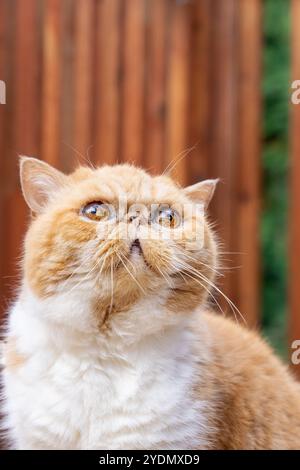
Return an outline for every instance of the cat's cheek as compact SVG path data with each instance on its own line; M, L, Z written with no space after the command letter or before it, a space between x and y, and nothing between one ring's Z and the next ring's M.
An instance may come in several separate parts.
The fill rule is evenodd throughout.
M48 244L44 244L40 243L36 240L32 241L27 240L26 245L24 267L26 284L28 285L36 296L40 298L46 298L54 294L61 283L65 281L67 276L70 276L71 272L71 266L73 265L76 258L76 250L67 244L56 246L52 246Z
M95 241L97 238L96 224L91 224L81 221L74 213L70 212L63 213L57 212L46 214L36 219L27 234L25 242L25 246L24 267L26 282L35 294L40 298L46 298L56 293L78 267L78 263L85 255L89 243ZM81 267L84 268L84 262Z

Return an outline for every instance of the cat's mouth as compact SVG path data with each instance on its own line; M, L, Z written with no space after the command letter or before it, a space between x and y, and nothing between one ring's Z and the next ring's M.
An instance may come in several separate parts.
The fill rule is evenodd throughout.
M140 255L144 257L144 255L139 239L135 239L132 243L130 249L130 254L136 255Z
M142 261L144 265L145 265L149 268L152 269L151 265L148 262L142 247L139 239L135 239L132 243L130 249L130 255L134 260L138 261Z

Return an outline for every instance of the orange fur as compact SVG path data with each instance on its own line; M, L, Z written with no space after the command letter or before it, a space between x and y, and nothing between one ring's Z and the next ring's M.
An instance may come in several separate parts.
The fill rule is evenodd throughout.
M24 355L19 352L17 338L15 337L10 337L4 345L4 350L3 355L5 367L10 370L13 370L20 367L25 363L27 359Z
M96 225L82 220L78 216L81 207L92 201L101 201L117 204L119 198L126 195L128 204L143 204L147 206L154 203L163 203L180 206L191 202L184 194L181 188L166 176L151 177L141 169L126 164L113 167L103 167L94 171L87 168L79 168L67 178L67 183L55 196L48 209L33 221L26 238L25 249L25 274L32 289L41 297L52 295L59 284L67 280L80 265L80 256L87 242L96 238ZM141 240L144 253L148 263L154 271L151 283L151 272L140 272L139 284L147 286L150 291L157 288L157 275L158 271L168 272L168 259L171 255L168 240ZM184 285L174 291L168 302L169 309L177 311L179 306L188 311L195 307L208 294L199 284L190 280L186 277ZM115 273L115 289L114 294L115 310L127 308L142 295L138 285L128 282L128 273L121 267ZM108 242L96 253L93 262L97 263L99 257L108 254L103 267L108 272L111 266L119 262L116 253L124 257L128 256L128 241L121 239ZM200 262L204 262L210 266L216 266L216 253L213 247L215 242L207 223L205 222L205 240L206 250L202 250L203 258ZM196 243L193 239L192 224L195 220L195 216L191 215L191 225L186 228L185 237L177 242L177 246L184 250L187 238L191 239L190 244L192 249ZM97 298L95 311L102 309L101 318L105 315L110 299L101 298L101 306ZM211 270L195 260L194 267L200 268L208 278L212 278ZM127 227L126 223L118 228L120 232Z
M202 314L208 327L207 347L211 350L212 356L206 367L206 380L207 386L197 390L198 397L210 399L214 398L218 404L216 414L213 418L211 424L218 430L213 437L214 441L213 449L298 449L300 444L300 385L293 379L288 370L274 355L270 348L256 333L234 323L230 320L211 313ZM201 339L203 342L203 331Z
M117 315L123 315L146 294L156 294L163 287L169 289L167 299L162 307L171 315L183 314L187 315L206 302L218 263L218 251L214 235L205 217L201 218L204 233L203 246L198 247L192 223L199 217L187 212L187 224L181 228L182 239L176 240L171 230L169 240L141 239L142 255L132 263L131 258L131 245L136 236L134 225L127 216L109 225L110 234L115 231L121 235L129 228L129 236L109 239L99 237L98 228L102 225L82 219L80 209L87 204L96 201L117 205L119 200L126 196L128 205L143 204L147 207L154 203L182 206L199 198L206 207L212 195L214 185L210 182L203 187L195 185L187 193L167 176L152 177L142 170L126 164L112 167L105 166L95 170L80 168L68 176L51 175L51 169L47 168L47 175L60 181L49 181L58 188L47 201L47 210L41 210L47 195L31 194L30 170L24 166L25 175L23 187L26 199L34 202L34 207L41 211L33 221L26 236L24 265L25 279L35 294L41 298L50 297L74 276L74 288L88 276L94 283L94 290L90 294L92 311L101 332L110 334L110 320ZM200 312L202 320L200 333L200 322L193 325L194 333L199 332L199 343L207 349L208 359L201 362L201 384L193 390L195 400L205 400L215 404L210 417L211 431L211 449L294 449L300 446L300 387L266 344L254 333L214 314ZM11 339L7 348L6 359L8 368L20 366L25 359L17 352L16 339ZM174 269L175 253L185 255L185 263ZM34 167L34 174L38 176L38 164L31 161L27 164ZM147 222L143 221L142 225L146 228ZM113 287L113 293L107 285ZM203 333L203 322L206 326Z

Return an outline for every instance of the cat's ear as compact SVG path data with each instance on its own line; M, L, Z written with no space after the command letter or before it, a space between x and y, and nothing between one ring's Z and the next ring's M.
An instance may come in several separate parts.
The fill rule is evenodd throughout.
M207 208L214 194L219 179L208 179L190 186L186 187L184 190L186 195L192 200L197 203L202 203L205 209Z
M20 180L24 198L31 210L36 213L41 213L49 200L59 189L66 184L67 177L62 173L43 161L33 158L22 156L20 158Z

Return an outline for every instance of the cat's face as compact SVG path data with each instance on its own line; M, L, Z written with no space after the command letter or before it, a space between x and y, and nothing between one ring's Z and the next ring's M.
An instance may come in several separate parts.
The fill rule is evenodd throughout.
M37 297L44 299L60 296L71 299L85 299L100 325L114 315L125 312L142 299L156 295L170 312L189 311L204 300L209 289L216 264L216 249L213 237L205 218L205 210L213 193L216 182L211 180L183 189L166 176L153 177L142 170L128 165L107 166L96 169L80 168L70 175L64 175L41 161L24 157L21 162L21 180L24 196L35 216L26 237L24 270L26 282Z

